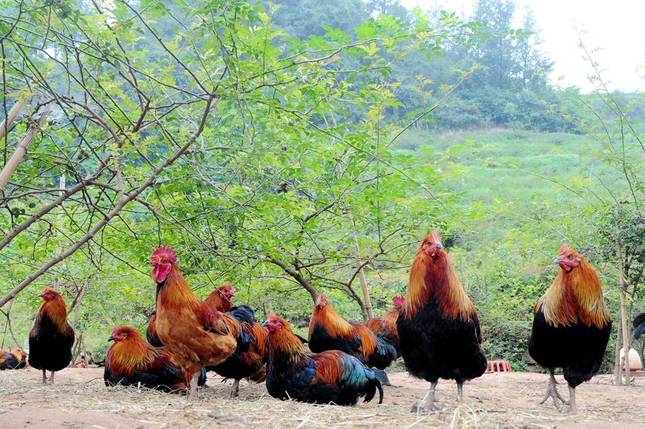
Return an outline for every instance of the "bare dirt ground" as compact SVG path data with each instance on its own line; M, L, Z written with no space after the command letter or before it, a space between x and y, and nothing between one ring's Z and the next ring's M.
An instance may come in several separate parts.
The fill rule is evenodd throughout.
M0 372L0 429L101 428L144 429L157 428L398 428L426 427L453 428L561 428L598 429L603 428L626 429L645 428L645 377L637 378L634 387L614 386L609 376L599 376L577 388L578 416L561 415L551 404L538 405L548 381L545 374L525 373L488 374L465 385L465 402L457 406L455 382L440 381L437 395L442 411L427 415L410 414L410 405L424 394L427 384L400 372L390 374L391 382L399 387L386 387L384 403L361 403L355 407L321 406L276 400L267 395L264 385L241 383L239 399L229 399L230 383L224 383L211 375L208 385L196 398L135 388L105 388L102 379L102 369L67 369L56 374L56 385L41 385L41 372L31 369ZM566 397L567 389L564 383L560 388Z

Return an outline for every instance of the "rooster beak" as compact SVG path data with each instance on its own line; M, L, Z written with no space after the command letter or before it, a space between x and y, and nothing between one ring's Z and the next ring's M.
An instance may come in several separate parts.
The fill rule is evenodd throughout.
M444 248L443 244L439 241L435 243L436 248L439 249L444 249Z
M114 341L117 339L113 336L111 336L108 338L108 342Z
M562 260L559 256L553 259L553 264L558 265L559 265Z

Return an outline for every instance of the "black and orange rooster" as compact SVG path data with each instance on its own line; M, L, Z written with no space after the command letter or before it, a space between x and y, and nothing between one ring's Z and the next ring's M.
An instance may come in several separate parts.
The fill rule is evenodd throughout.
M228 312L233 308L232 299L235 293L234 287L230 284L224 284L210 293L204 300L204 302L214 309L221 312Z
M226 378L232 378L234 382L231 392L231 397L237 397L239 393L239 381L244 378L249 378L257 382L265 381L266 346L267 330L255 320L253 309L245 305L240 305L221 315L230 332L236 338L237 346L235 352L222 363L216 366L211 366L207 368Z
M59 292L47 287L40 295L44 301L38 312L32 329L29 336L29 352L28 361L30 366L42 370L43 378L43 384L47 382L46 370L51 371L49 382L54 384L54 373L68 366L72 358L72 348L75 338L74 330L67 322L67 313L65 303Z
M382 338L387 341L395 347L397 353L396 358L400 356L399 342L396 324L401 310L406 299L402 296L396 296L392 298L393 308L380 317L376 317L368 320L366 324L369 329L378 337Z
M148 388L161 390L169 392L186 391L188 387L187 380L189 376L180 367L170 352L165 347L152 347L136 329L125 326L115 327L108 341L115 341L108 350L105 361L104 380L107 386L115 385L134 386L140 385Z
M183 276L178 266L176 253L171 247L161 246L153 251L151 258L152 276L157 285L156 314L155 326L159 339L175 357L181 368L191 374L190 391L195 392L197 387L199 375L202 367L219 365L235 352L237 345L236 339L229 330L220 312L214 310L197 298Z
M558 401L565 402L557 391L554 375L555 368L562 368L564 377L568 384L570 393L569 412L576 413L575 388L581 383L589 380L599 370L611 331L611 321L604 301L600 279L588 261L569 246L563 245L555 261L560 267L558 274L549 289L537 302L529 346L529 352L535 361L550 372L549 384L542 404L551 396L557 409L561 408Z
M391 364L398 356L398 352L395 346L384 339L375 335L367 326L356 322L348 322L338 314L323 294L318 294L309 326L309 347L312 352L321 352L329 350L340 350L352 355L368 366L378 368L377 372L382 384L389 384L387 376L382 370Z
M0 370L19 369L25 368L27 364L27 355L21 348L18 348L7 351L0 351Z
M439 378L456 380L458 388L458 401L463 401L463 382L481 376L486 370L487 362L481 346L481 333L476 311L473 305L456 276L454 269L447 253L442 245L440 236L436 231L424 238L417 252L410 272L408 290L403 309L397 323L401 353L408 371L412 375L430 382L430 389L421 402L413 405L412 412L424 412L436 410L435 393Z
M372 400L378 389L380 405L383 399L383 392L381 384L374 371L366 366L353 356L337 350L327 351L317 354L309 354L304 345L294 334L288 322L274 315L270 315L266 323L269 331L267 344L268 350L268 358L266 386L270 396L281 399L293 399L304 402L324 404L329 403L340 405L354 405L360 397L365 397L365 402Z

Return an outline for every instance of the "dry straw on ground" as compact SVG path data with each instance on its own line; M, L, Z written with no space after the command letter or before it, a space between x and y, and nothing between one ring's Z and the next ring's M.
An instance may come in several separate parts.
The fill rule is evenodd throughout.
M495 428L572 428L645 428L645 411L642 406L645 395L645 380L639 379L633 387L613 386L608 376L601 376L582 386L578 391L579 415L574 417L560 414L549 404L539 405L547 380L544 374L496 374L486 375L466 385L465 402L459 406L455 400L456 388L453 382L440 382L437 395L441 412L418 416L409 411L413 402L423 395L426 383L410 378L404 373L391 374L391 381L399 387L385 387L385 402L379 406L375 401L353 407L305 404L292 401L280 401L269 397L263 385L241 383L240 399L229 399L230 383L221 383L219 378L209 378L208 385L196 398L142 389L119 387L107 388L103 385L101 369L68 369L57 374L55 386L40 384L40 373L34 370L0 371L0 394L3 399L0 420L2 429L25 428L33 429L59 427L72 428L122 428L126 429L171 428L356 428Z

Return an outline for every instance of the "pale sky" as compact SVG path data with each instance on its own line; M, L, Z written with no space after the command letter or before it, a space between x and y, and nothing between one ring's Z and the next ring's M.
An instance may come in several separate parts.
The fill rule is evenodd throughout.
M554 62L552 81L561 86L575 85L586 91L593 89L586 76L592 72L590 64L583 60L583 52L578 46L578 38L575 28L582 30L584 44L590 49L599 49L593 55L611 89L626 91L645 91L645 0L516 0L519 23L527 7L533 11L537 30L542 41L541 51ZM457 12L461 17L471 17L476 0L400 0L408 8L417 6L423 9L433 8L438 4L440 8Z

